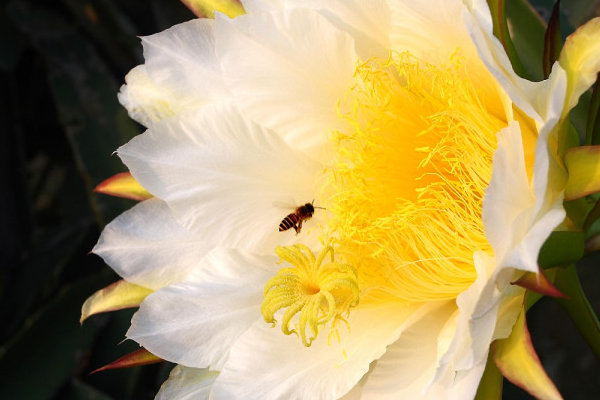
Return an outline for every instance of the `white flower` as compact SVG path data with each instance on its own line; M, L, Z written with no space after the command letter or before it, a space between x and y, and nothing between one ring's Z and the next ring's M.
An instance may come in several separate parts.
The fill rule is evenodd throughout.
M493 340L508 336L522 307L523 289L509 284L525 272L537 272L538 249L563 218L564 174L554 158L556 125L584 89L570 82L564 69L557 63L548 81L535 83L518 79L493 32L486 2L361 0L243 1L247 14L231 19L218 13L215 20L197 19L142 39L146 64L131 71L119 97L132 116L149 129L117 151L138 182L153 195L116 219L105 230L94 250L127 281L155 290L142 303L126 335L160 357L179 364L161 390L158 398L267 399L473 398ZM279 223L298 206L313 202L319 208L298 234L278 231Z

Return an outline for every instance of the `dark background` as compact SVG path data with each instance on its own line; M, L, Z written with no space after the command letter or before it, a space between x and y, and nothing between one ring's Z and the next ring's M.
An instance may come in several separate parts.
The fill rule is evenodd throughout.
M128 70L143 62L138 36L151 34L192 18L191 12L176 0L72 0L38 1L1 1L0 16L0 394L0 399L132 400L153 398L172 365L165 363L89 375L92 371L139 347L135 343L122 342L134 310L126 310L91 317L80 327L79 322L81 304L95 291L119 279L98 257L89 254L103 226L135 202L96 194L91 191L99 182L126 169L112 152L142 130L118 103L116 95ZM543 299L527 314L534 344L547 370L566 400L600 398L600 365L560 308L548 299ZM600 257L588 257L579 267L586 291L596 310L600 310ZM583 1L568 4L563 17L565 34L591 16L598 1ZM535 77L542 75L532 63L539 59L536 45L534 50L518 47ZM506 384L504 399L525 399L530 398L518 389ZM533 1L543 18L549 16L553 1Z

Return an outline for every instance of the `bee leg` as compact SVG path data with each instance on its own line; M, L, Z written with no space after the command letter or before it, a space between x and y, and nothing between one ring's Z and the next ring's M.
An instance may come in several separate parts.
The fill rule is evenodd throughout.
M296 230L296 235L297 235L301 232L302 224L303 221L301 220L299 221L297 226L294 226L295 232Z

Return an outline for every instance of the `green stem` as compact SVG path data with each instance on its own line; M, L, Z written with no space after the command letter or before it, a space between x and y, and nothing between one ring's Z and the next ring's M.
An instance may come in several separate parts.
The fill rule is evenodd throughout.
M560 268L556 270L555 286L569 298L554 298L552 299L565 310L582 336L591 348L598 361L600 361L600 322L583 291L574 264L566 268Z

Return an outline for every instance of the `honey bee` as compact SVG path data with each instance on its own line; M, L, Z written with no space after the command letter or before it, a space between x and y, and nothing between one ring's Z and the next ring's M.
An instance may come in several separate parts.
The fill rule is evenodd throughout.
M313 205L314 199L312 203L307 203L296 208L295 212L291 213L284 218L279 225L279 230L280 232L288 230L293 227L297 234L299 234L301 230L303 222L311 218L314 214L315 208L325 209L321 207L316 207Z

